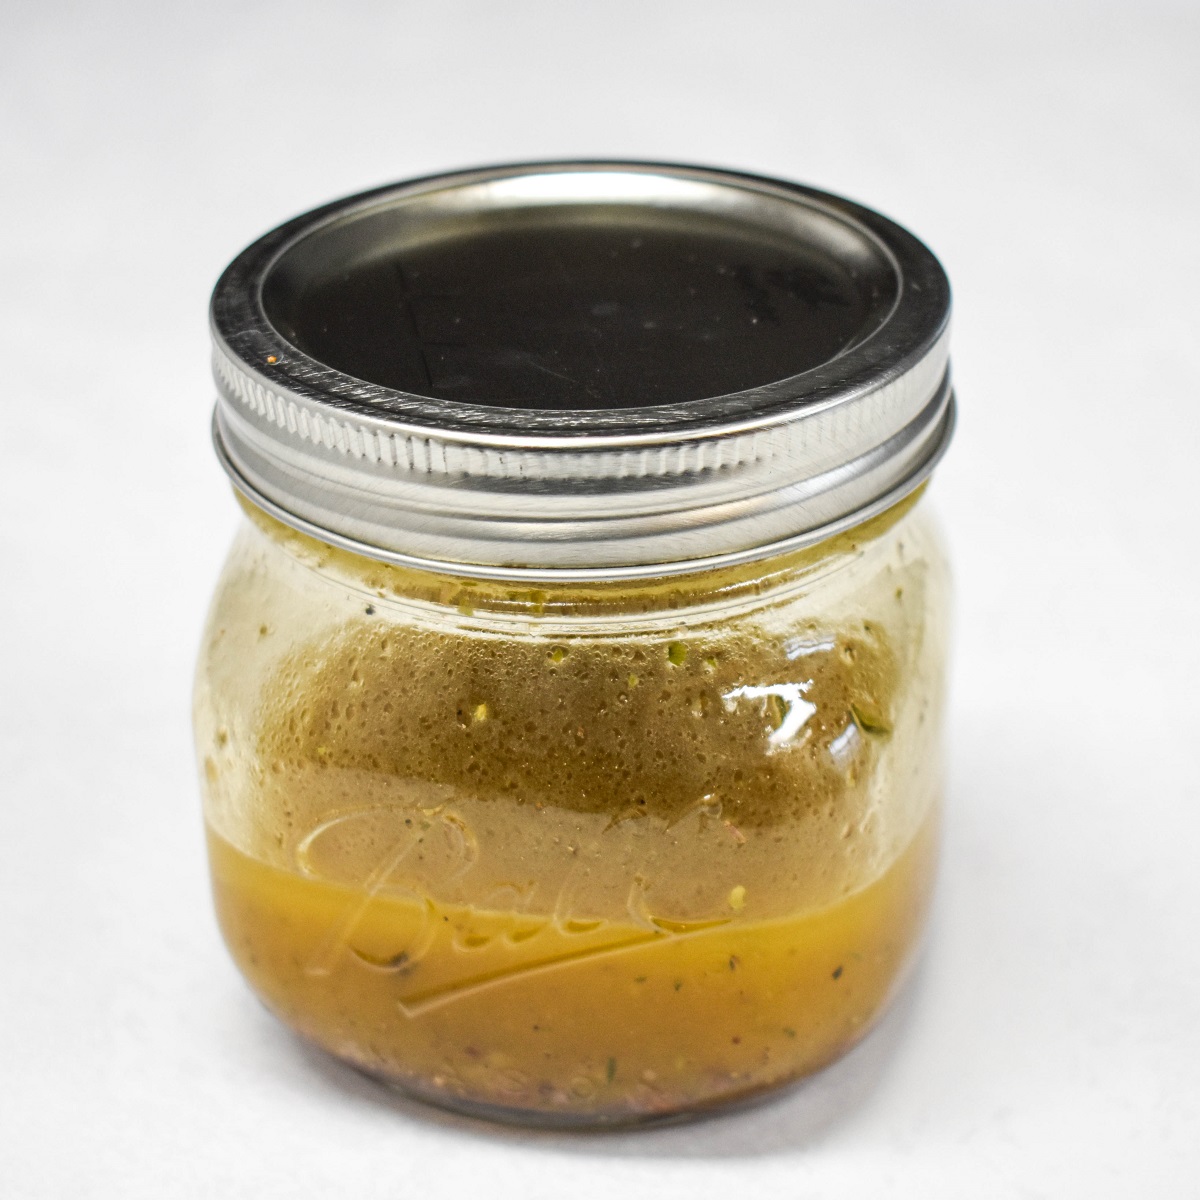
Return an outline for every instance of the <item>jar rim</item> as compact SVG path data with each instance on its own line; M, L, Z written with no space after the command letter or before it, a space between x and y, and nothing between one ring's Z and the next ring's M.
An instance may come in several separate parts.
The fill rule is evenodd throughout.
M954 406L948 371L949 287L939 262L921 242L890 220L849 201L793 183L707 168L642 163L566 162L495 167L412 180L341 200L287 222L246 248L228 267L212 294L211 323L218 398L213 422L217 453L239 491L286 524L366 556L461 575L521 579L630 578L710 569L810 545L885 510L927 479L952 434ZM428 395L364 378L313 356L289 321L325 283L446 238L470 263L484 233L509 230L518 222L597 229L615 214L621 221L672 222L670 236L685 246L717 230L767 279L774 261L808 263L844 284L840 311L816 332L842 342L812 363L805 314L821 313L792 285L791 325L772 331L774 362L798 363L803 369L732 391L650 404L615 402L598 408L514 406L478 392L495 355L465 399ZM731 367L754 372L757 341L743 332ZM662 347L643 337L632 350L654 354ZM716 352L714 372L730 365Z

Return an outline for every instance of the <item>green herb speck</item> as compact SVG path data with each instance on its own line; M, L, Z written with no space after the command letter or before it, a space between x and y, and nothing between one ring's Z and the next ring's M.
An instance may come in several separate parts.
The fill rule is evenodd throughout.
M891 734L892 726L884 717L877 713L872 712L859 704L851 703L850 708L851 717L864 733L879 736L886 736Z

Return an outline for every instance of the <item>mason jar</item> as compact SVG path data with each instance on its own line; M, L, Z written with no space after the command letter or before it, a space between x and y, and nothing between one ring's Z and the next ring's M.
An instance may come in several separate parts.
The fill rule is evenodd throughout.
M216 911L230 954L262 1002L299 1035L369 1073L436 1104L503 1120L586 1127L679 1116L779 1087L840 1057L877 1021L910 964L928 906L937 850L948 591L946 566L923 492L952 431L947 278L929 250L892 221L846 200L786 182L708 169L628 163L555 163L492 168L412 181L340 201L281 225L237 256L214 290L215 444L244 514L204 632L195 696L195 728Z

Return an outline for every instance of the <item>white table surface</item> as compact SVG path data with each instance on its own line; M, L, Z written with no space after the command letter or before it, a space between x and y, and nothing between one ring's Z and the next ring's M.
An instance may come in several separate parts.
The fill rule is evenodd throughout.
M35 3L0 0L0 1194L6 1197L222 1198L673 1197L1190 1197L1200 1195L1200 664L1197 488L1200 483L1200 5L654 3ZM861 199L910 226L942 256L956 289L955 365L962 423L933 493L953 547L958 591L945 861L931 934L916 980L883 1026L842 1064L769 1105L688 1127L595 1137L518 1133L456 1120L395 1099L298 1045L258 1008L226 957L210 911L189 732L189 681L205 606L237 516L208 443L207 293L226 260L262 230L317 202L395 178L481 162L558 156L625 156L709 162L796 178Z

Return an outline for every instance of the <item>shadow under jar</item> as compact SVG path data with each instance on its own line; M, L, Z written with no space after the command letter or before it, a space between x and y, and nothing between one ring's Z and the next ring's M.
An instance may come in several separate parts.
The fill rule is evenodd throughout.
M948 283L930 251L894 223L853 203L792 184L704 169L635 164L571 163L494 168L414 181L336 203L277 228L234 260L214 291L215 443L247 514L218 586L200 656L194 713L217 914L232 956L259 996L291 1028L342 1058L431 1102L497 1119L593 1127L687 1114L781 1085L835 1060L865 1033L895 991L922 927L935 866L947 595L946 565L920 496L954 424L947 351Z

